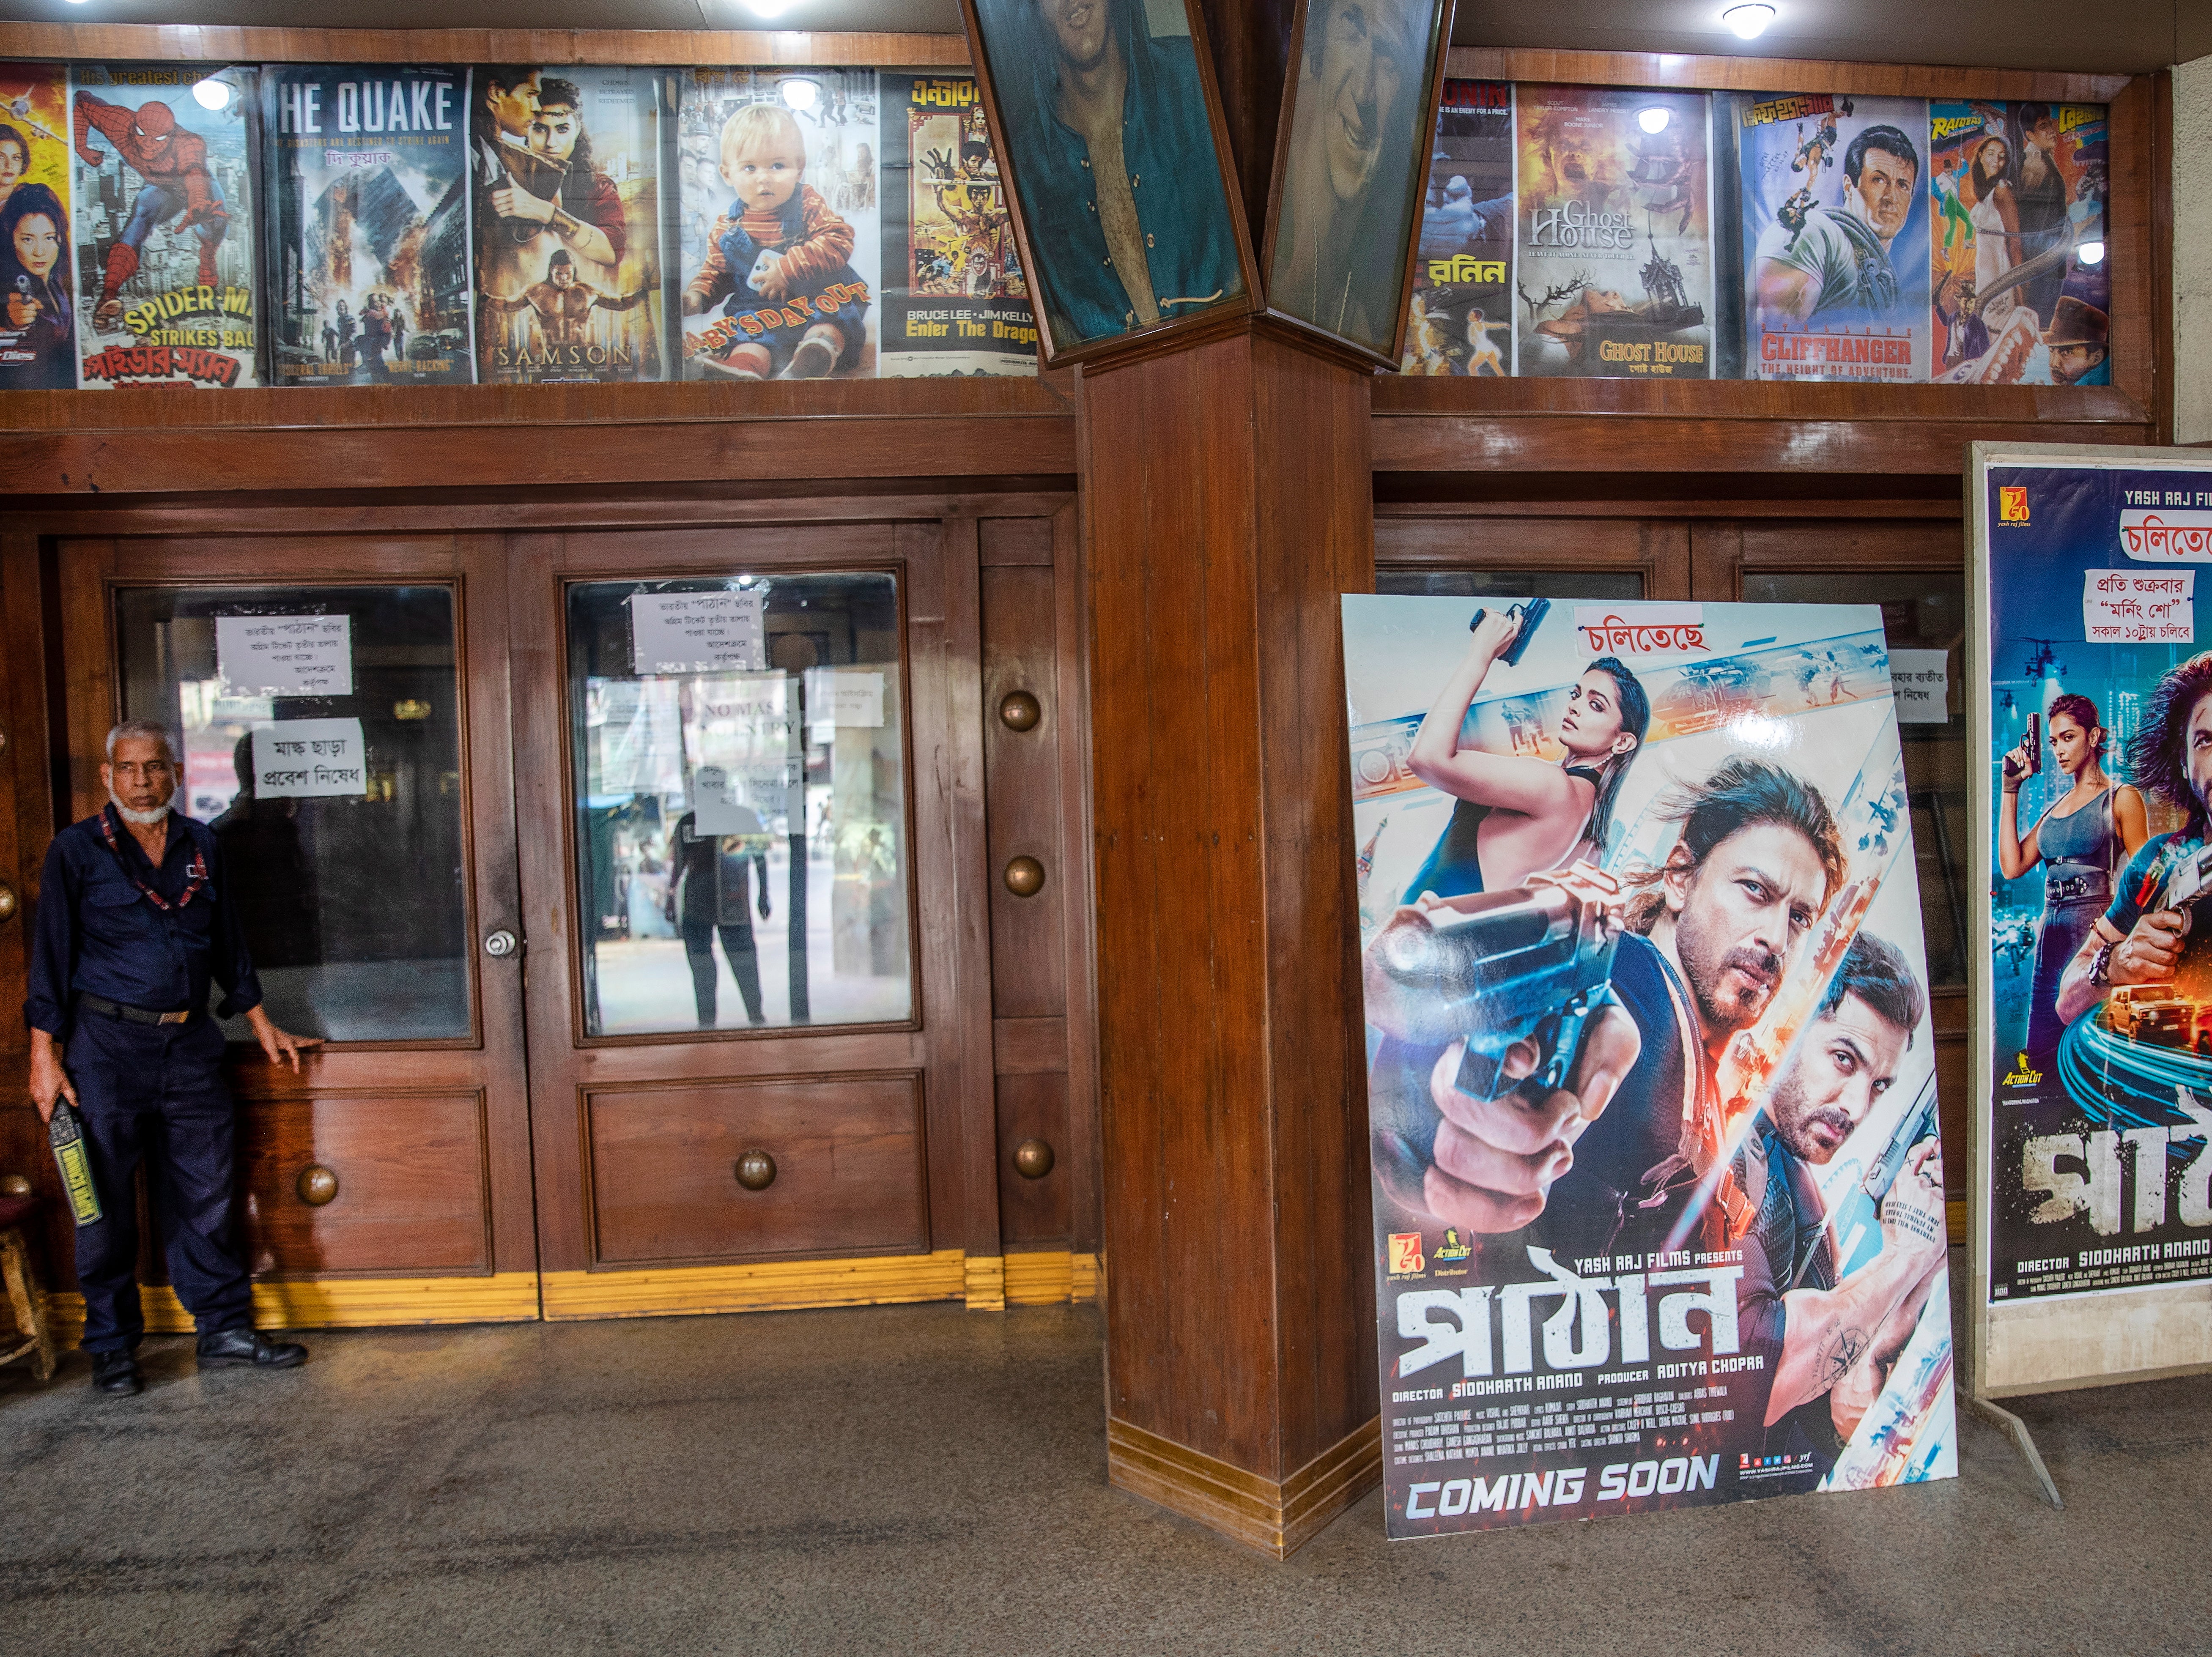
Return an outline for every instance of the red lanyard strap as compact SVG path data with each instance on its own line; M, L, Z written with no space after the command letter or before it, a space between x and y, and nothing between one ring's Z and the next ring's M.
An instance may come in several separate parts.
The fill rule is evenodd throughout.
M204 854L196 845L187 871L188 881L185 890L173 906L131 871L120 850L111 806L103 808L99 818L101 832L110 852L115 856L119 870L149 902L164 913L186 907L207 883L209 875Z

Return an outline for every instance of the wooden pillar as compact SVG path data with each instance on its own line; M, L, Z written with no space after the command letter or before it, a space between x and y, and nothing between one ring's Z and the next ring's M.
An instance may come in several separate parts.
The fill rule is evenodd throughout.
M1089 576L1111 1482L1279 1557L1293 1550L1380 1478L1368 1174L1338 594L1373 586L1369 374L1258 331L1079 376L1079 435Z

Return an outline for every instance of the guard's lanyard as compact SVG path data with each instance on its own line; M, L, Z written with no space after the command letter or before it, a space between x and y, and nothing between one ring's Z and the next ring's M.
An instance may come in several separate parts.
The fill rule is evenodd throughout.
M103 837L121 872L156 909L164 913L185 908L208 882L209 873L203 853L196 846L187 871L188 881L185 889L173 906L131 871L120 849L113 820L113 807L104 807L99 819Z

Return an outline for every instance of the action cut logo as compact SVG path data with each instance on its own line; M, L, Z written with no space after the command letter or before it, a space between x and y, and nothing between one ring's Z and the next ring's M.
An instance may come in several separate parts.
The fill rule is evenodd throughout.
M1422 1233L1389 1234L1389 1268L1391 1276L1418 1275L1424 1271Z
M2024 485L1998 487L1997 491L2000 523L2008 525L2027 525L2031 521L2027 488Z
M2008 1087L2032 1086L2039 1083L2043 1078L2043 1073L2033 1066L2024 1051L2017 1052L2015 1067L2005 1076L2003 1084Z
M1447 1228L1443 1240L1435 1252L1438 1260L1462 1261L1468 1259L1472 1253L1471 1247L1462 1239L1457 1228Z

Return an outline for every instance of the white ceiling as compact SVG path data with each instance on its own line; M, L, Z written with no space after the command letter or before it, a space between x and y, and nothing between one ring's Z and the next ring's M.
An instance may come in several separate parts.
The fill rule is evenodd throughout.
M1460 45L1790 56L1838 60L1913 62L2110 72L2138 72L2212 53L2212 0L1777 0L1778 20L1758 42L1741 43L1719 23L1720 0L1459 0L1453 37ZM0 0L0 21L377 27L851 29L958 33L957 0L757 0L779 8L771 21L744 0Z

